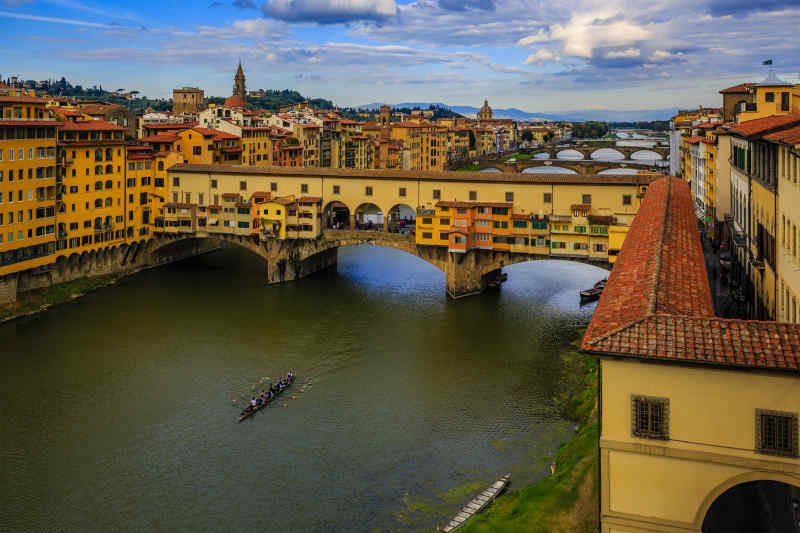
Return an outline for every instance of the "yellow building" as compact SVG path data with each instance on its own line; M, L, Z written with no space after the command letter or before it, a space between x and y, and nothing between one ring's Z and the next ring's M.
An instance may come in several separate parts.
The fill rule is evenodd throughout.
M308 196L297 198L292 195L285 197L278 197L267 199L261 202L254 202L258 198L254 197L253 213L254 217L254 229L264 238L273 237L281 240L290 239L315 239L321 235L322 225L321 198Z
M123 244L126 237L125 214L129 205L125 194L126 150L125 127L97 120L82 122L67 122L58 131L58 150L61 163L61 197L57 211L58 233L58 255L68 256Z
M55 222L57 175L56 168L56 135L58 123L49 119L50 115L45 109L46 101L28 96L0 96L0 278L20 271L43 266L54 262L56 233Z
M798 228L800 228L800 184L800 125L789 129L767 135L764 138L777 146L778 172L777 194L778 210L776 217L778 226L777 237L777 270L779 279L777 297L777 319L783 322L800 323L800 255L798 251Z
M447 157L447 128L425 122L399 122L391 124L391 139L395 139L403 142L404 146L408 147L410 152L410 169L423 170L443 170Z
M126 194L127 198L126 227L126 235L129 240L146 238L153 233L163 227L164 211L164 205L167 201L167 169L173 165L182 162L182 158L175 152L155 152L148 146L140 146L132 145L127 147Z
M798 430L800 362L800 328L791 325L715 318L701 247L696 228L692 195L686 183L672 177L652 182L604 290L582 344L582 351L599 358L600 532L605 533L711 533L737 531L796 531L797 517L791 503L800 497L800 459L798 455Z
M769 76L760 83L749 86L747 90L752 102L745 104L745 111L740 111L737 118L739 122L749 121L767 117L785 115L795 113L800 113L800 87L779 79L771 71Z

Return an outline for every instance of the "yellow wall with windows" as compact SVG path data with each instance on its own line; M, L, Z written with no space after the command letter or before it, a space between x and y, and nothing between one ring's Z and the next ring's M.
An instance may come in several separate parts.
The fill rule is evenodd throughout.
M776 249L779 280L778 303L778 321L800 323L800 248L800 209L800 146L781 145L779 149L778 198L778 214L777 218L779 227Z
M798 378L790 374L750 372L631 361L603 359L602 363L601 494L602 531L649 532L699 531L708 508L722 491L744 481L772 479L800 486L800 458L760 454L755 449L756 409L795 413L800 412L800 396L796 394ZM635 437L632 433L632 395L668 399L668 440Z
M125 214L127 210L127 199L125 194L126 150L121 130L99 132L100 138L94 141L69 141L60 131L61 139L59 149L66 164L62 169L64 194L57 213L58 226L66 231L64 235L59 234L58 255L71 255L123 244L126 238Z
M56 234L55 218L56 202L56 126L43 121L39 123L26 123L21 125L5 124L0 120L0 277L12 273L53 263ZM27 105L28 110L20 111L21 116L37 116L44 108L43 104L39 106Z
M800 86L779 85L777 86L759 86L753 87L754 95L754 101L756 105L756 111L749 111L743 112L738 115L739 122L742 122L777 115L783 115L800 112ZM788 109L782 108L782 102L783 94L788 94L789 104ZM770 93L772 96L772 101L768 101Z
M758 249L756 245L757 233L756 227L760 224L768 235L774 239L777 254L777 242L775 232L776 212L775 214L776 200L775 193L756 179L751 179L751 253L754 258L759 256ZM750 269L751 279L754 285L756 297L764 308L769 318L774 320L776 316L776 297L775 286L776 274L775 270L777 266L775 260L771 266L764 258L764 267Z

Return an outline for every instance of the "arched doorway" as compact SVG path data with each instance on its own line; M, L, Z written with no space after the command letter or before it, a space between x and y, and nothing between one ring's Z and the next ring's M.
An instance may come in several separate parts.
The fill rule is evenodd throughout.
M325 227L328 229L346 229L350 228L350 210L344 203L337 201L329 202L324 209L324 215Z
M738 484L723 492L709 507L702 524L701 533L800 533L800 488L783 482L771 480L757 480Z
M355 229L363 231L384 231L385 229L384 225L385 221L384 215L382 211L377 205L370 203L363 203L355 210Z
M416 217L416 213L408 204L397 204L389 210L388 217L388 231L394 233L401 233L409 235L414 235L416 226L415 223Z

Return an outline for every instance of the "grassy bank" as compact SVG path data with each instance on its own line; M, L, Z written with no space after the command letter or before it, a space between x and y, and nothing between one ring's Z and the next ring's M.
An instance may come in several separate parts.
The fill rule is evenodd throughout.
M83 278L63 283L47 288L30 291L20 294L16 302L8 306L0 306L0 321L8 320L17 317L38 312L58 304L69 301L101 287L115 283L118 277L109 275L89 278Z
M597 446L599 430L596 405L598 364L593 358L578 353L576 341L573 348L563 355L567 383L561 396L557 400L565 415L579 424L578 429L572 439L562 444L557 451L555 459L555 473L534 483L505 494L499 498L485 511L469 521L461 531L472 533L530 532L535 533L586 533L596 531L598 515L597 480L598 471L597 456Z

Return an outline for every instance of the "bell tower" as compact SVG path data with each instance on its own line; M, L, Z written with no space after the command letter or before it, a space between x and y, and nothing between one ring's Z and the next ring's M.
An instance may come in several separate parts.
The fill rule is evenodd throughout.
M246 93L245 76L243 72L242 66L240 60L238 67L234 80L233 93L231 93L235 96L239 96L244 99L246 98Z
M385 139L389 139L391 135L391 108L387 105L381 105L380 110L379 125L381 129L381 138Z

